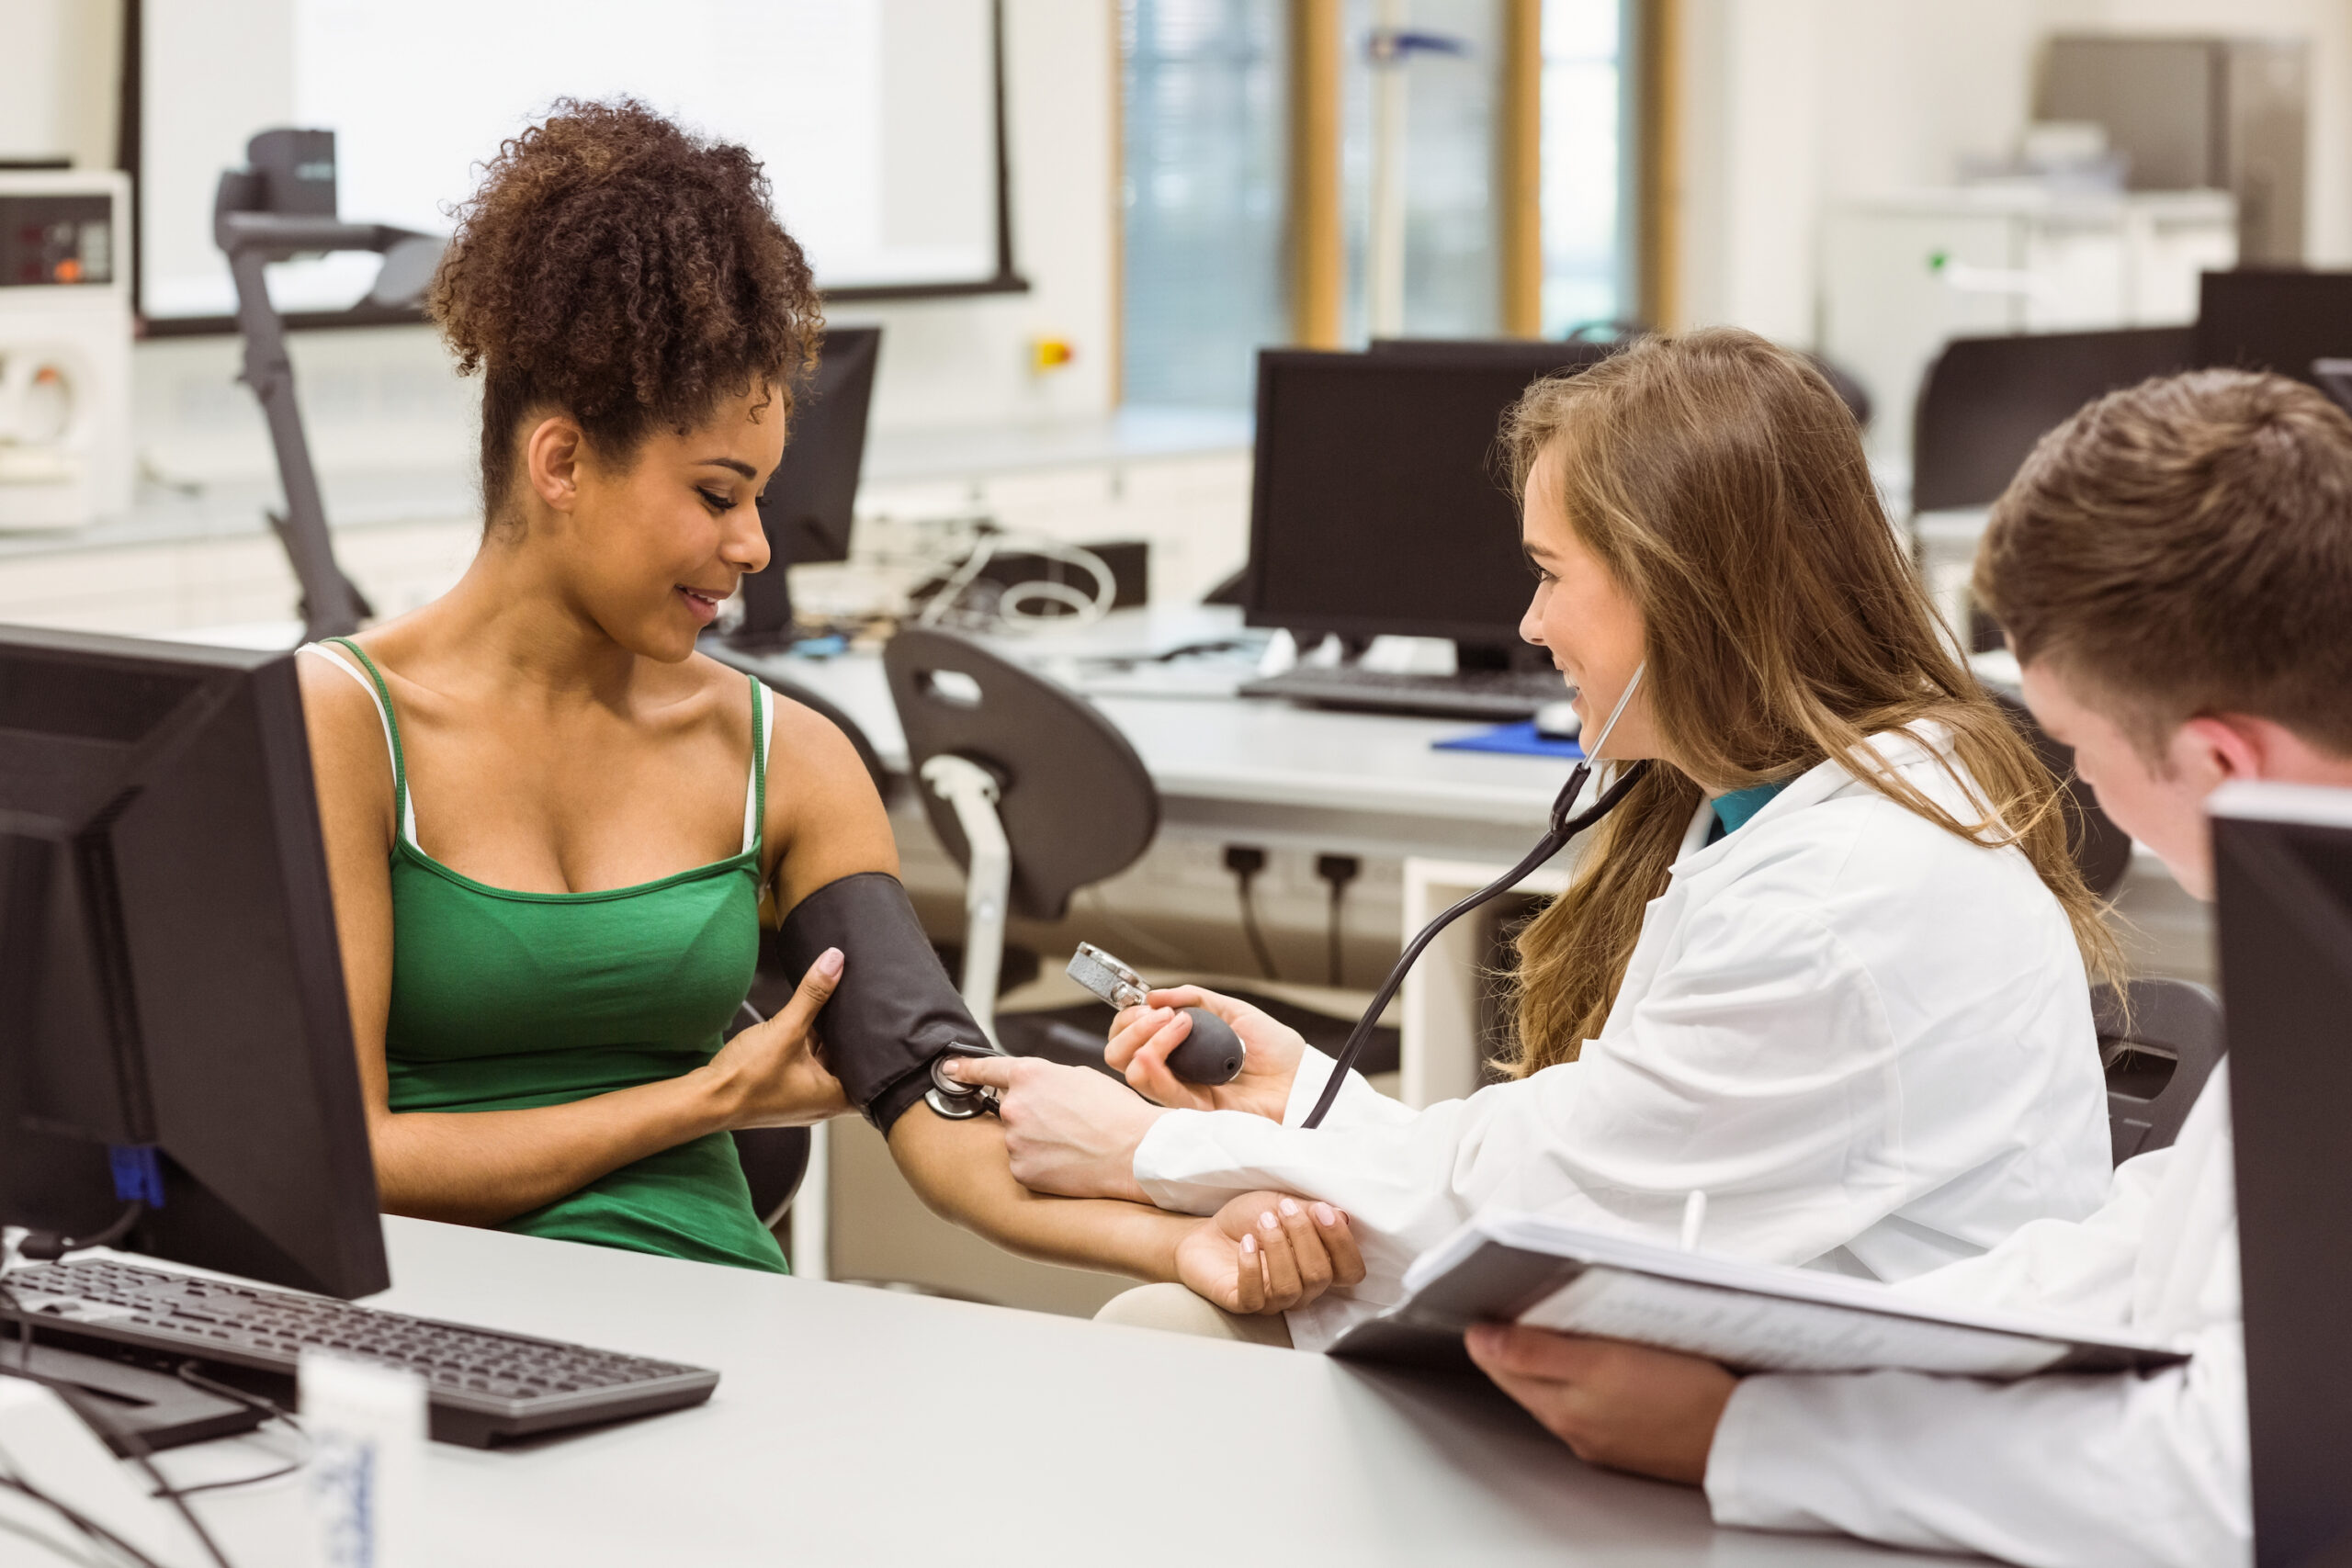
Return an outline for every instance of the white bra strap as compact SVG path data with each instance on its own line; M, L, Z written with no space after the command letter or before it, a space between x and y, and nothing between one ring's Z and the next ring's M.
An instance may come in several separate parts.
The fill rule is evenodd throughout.
M764 757L755 757L748 776L741 852L749 852L758 841L761 824L758 818L762 778L766 770ZM772 757L775 732L774 693L762 682L754 681L753 685L757 697L762 734L766 753Z
M394 744L390 720L381 694L371 681L343 656L332 649L318 643L308 643L298 649L297 653L310 653L322 658L359 685L378 713L387 745L388 759L395 769L397 788L400 764L397 750ZM415 815L413 790L406 793L403 834L413 848L416 846Z

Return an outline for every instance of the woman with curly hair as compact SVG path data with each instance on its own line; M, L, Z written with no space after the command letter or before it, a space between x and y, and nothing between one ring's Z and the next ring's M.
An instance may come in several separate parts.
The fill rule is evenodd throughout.
M841 880L897 871L884 809L848 741L829 721L695 651L697 637L743 577L769 560L754 502L785 449L791 378L815 358L822 321L807 259L771 213L762 169L743 148L697 140L640 105L570 103L503 147L462 217L429 301L463 373L481 375L483 542L461 581L436 602L364 634L305 650L303 692L381 1201L387 1211L756 1269L784 1269L782 1252L754 1214L729 1130L816 1122L847 1109L842 1088L811 1047L811 1021L860 955L828 948L779 1016L720 1043L753 977L760 926ZM928 1203L1012 1248L1061 1261L1187 1282L1244 1311L1288 1304L1355 1269L1343 1222L1317 1225L1261 1201L1204 1224L1125 1202L1038 1201L1012 1181L995 1122L952 1122L898 1103L886 1125L894 1153Z

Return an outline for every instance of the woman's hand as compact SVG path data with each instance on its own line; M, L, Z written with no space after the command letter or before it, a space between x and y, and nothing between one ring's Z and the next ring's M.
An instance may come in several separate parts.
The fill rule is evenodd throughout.
M813 1048L812 1027L816 1015L837 987L845 960L840 950L829 948L815 961L786 1007L772 1019L737 1033L698 1071L715 1100L722 1129L809 1125L845 1112L850 1108L841 1084L820 1062Z
M1629 1343L1516 1326L1481 1325L1467 1331L1466 1347L1473 1359L1500 1388L1586 1461L1694 1485L1703 1483L1714 1433L1737 1382L1732 1373L1712 1360Z
M1334 1285L1351 1286L1363 1280L1365 1269L1345 1215L1328 1204L1261 1190L1234 1198L1215 1215L1199 1223L1179 1246L1177 1258L1180 1282L1224 1310L1244 1315L1269 1314L1307 1305Z
M1124 1075L1131 1087L1155 1102L1170 1108L1247 1111L1278 1122L1283 1117L1294 1079L1306 1047L1302 1035L1257 1009L1220 994L1190 986L1150 992L1145 1006L1120 1012L1105 1049L1105 1063ZM1180 1010L1199 1006L1231 1025L1246 1047L1241 1073L1224 1086L1186 1084L1167 1068L1166 1056L1191 1033L1191 1019Z
M1012 1177L1032 1191L1065 1197L1109 1197L1150 1202L1132 1173L1136 1148L1162 1111L1092 1068L1067 1066L1028 1057L956 1057L943 1070L960 1082L993 1087L1000 1096L1000 1113Z

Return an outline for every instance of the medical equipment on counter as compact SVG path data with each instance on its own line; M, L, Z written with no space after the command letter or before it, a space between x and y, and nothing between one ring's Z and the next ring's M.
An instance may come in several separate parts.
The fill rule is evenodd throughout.
M1191 1021L1191 1033L1168 1055L1167 1065L1175 1077L1187 1082L1214 1085L1228 1082L1239 1073L1245 1054L1241 1041L1229 1025L1204 1008L1192 1007L1182 1010ZM1067 975L1110 1006L1122 1010L1144 1004L1149 990L1133 967L1095 945L1080 942L1068 966Z
M0 171L0 530L76 527L129 512L131 501L130 400L132 322L126 261L130 253L129 179L118 171Z
M420 299L437 268L445 240L384 224L350 223L336 219L335 136L332 130L277 129L259 132L247 142L248 167L223 172L216 194L213 235L230 263L238 298L237 321L245 347L241 376L259 400L266 418L287 503L286 513L267 513L299 581L306 642L353 633L373 611L336 562L296 395L282 320L268 293L265 266L311 254L341 251L382 252L385 261L363 305L391 315Z
M1601 819L1618 805L1646 769L1647 761L1637 761L1611 782L1591 807L1573 818L1569 814L1590 777L1592 768L1620 716L1637 690L1646 664L1638 666L1594 740L1556 796L1551 813L1551 828L1521 861L1493 882L1443 911L1414 938L1373 998L1349 1037L1317 1101L1301 1124L1307 1128L1317 1128L1331 1108L1384 1010L1421 953L1435 938L1457 919L1509 890L1559 852L1575 837Z

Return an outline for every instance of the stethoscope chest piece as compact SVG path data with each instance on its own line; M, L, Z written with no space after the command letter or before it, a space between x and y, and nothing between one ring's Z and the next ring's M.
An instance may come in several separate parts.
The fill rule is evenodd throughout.
M956 1054L951 1053L934 1058L929 1070L932 1083L923 1097L925 1103L943 1119L956 1121L974 1119L985 1114L997 1114L1001 1107L995 1089L983 1086L966 1085L944 1077L942 1070L944 1064L956 1058Z

